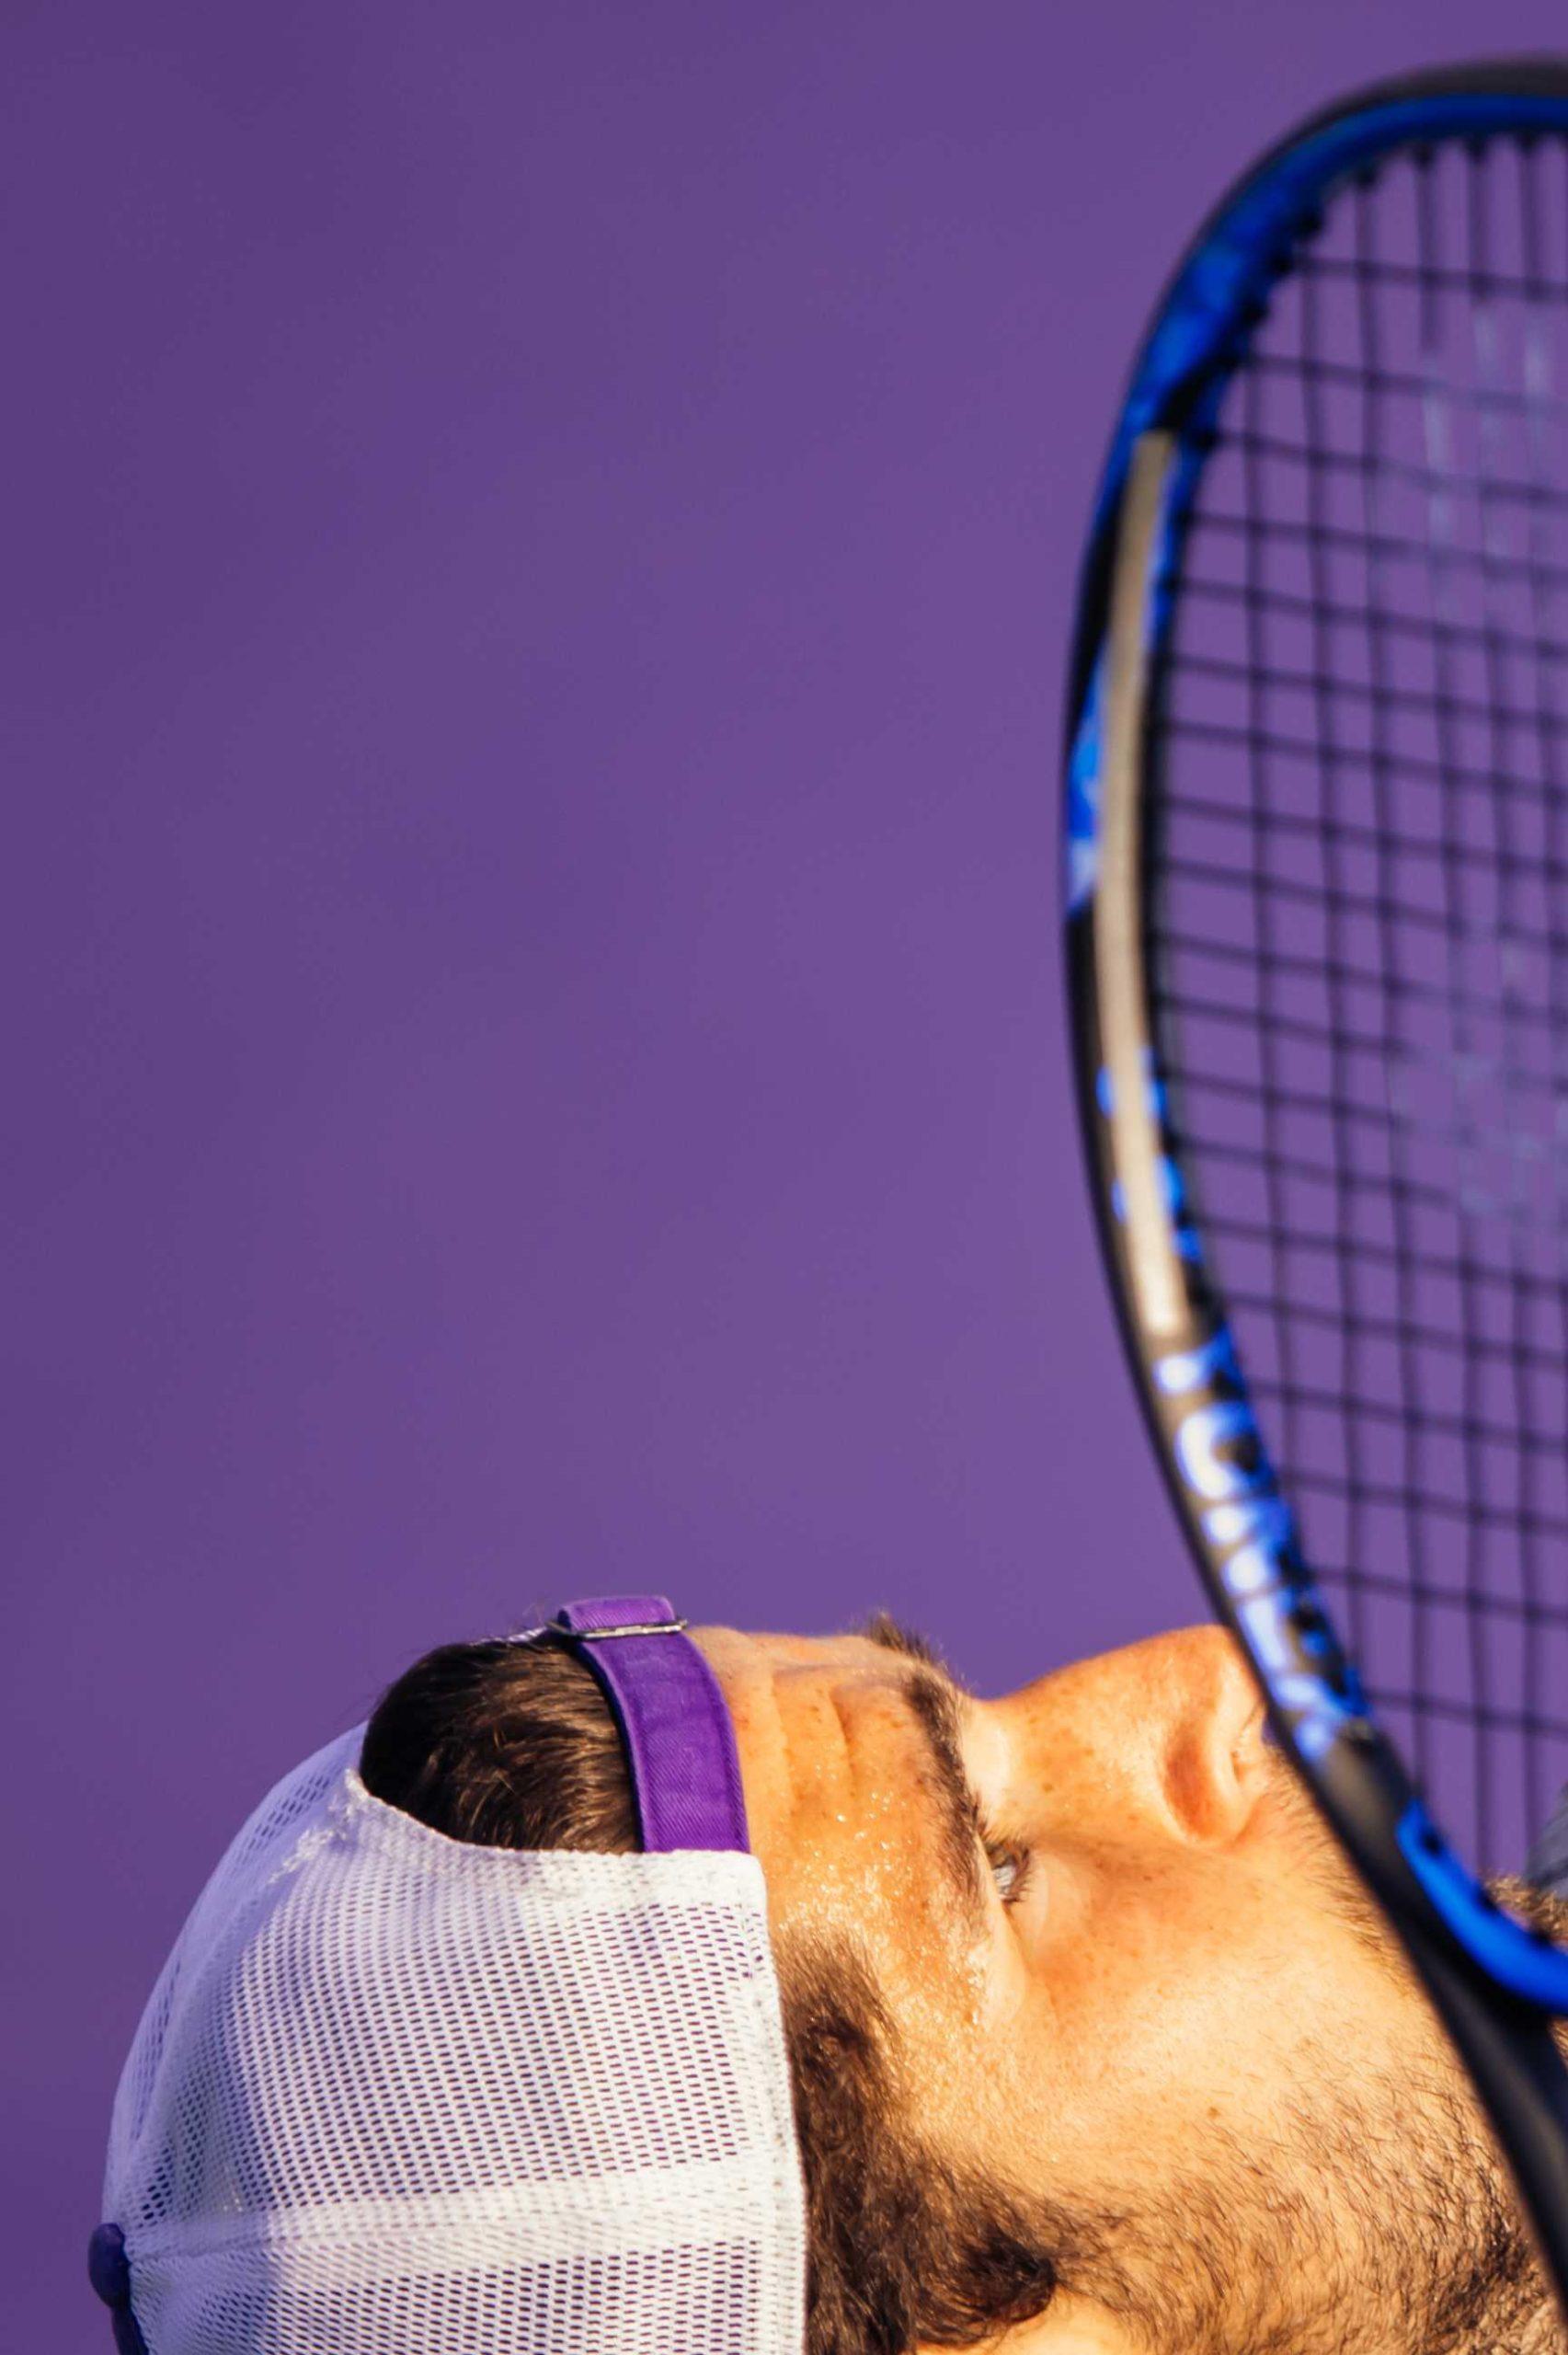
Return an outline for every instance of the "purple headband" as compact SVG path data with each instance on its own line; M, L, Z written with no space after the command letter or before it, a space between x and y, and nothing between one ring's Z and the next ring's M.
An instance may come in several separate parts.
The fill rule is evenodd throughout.
M750 1849L748 1828L732 1721L716 1677L664 1596L644 1594L580 1601L566 1605L544 1631L568 1646L594 1674L608 1698L624 1745L645 1852Z

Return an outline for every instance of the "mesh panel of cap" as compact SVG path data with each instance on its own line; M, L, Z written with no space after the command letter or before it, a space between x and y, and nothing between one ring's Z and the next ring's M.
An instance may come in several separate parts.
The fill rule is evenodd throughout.
M134 2306L151 2355L799 2355L803 2334L804 2210L761 1867L740 1852L612 1856L492 1850L447 1840L372 1798L358 1777L359 1729L298 1767L249 1819L200 1897L151 1997L122 2078L112 2120L104 2214L124 2230Z

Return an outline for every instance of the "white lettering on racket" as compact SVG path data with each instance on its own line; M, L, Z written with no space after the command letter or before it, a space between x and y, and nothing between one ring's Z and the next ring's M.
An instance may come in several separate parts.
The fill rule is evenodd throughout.
M1309 1762L1331 1748L1353 1711L1310 1664L1310 1646L1294 1614L1301 1597L1302 1573L1294 1554L1292 1515L1276 1486L1250 1407L1238 1391L1223 1393L1241 1379L1232 1342L1221 1327L1196 1348L1156 1359L1152 1371L1158 1390L1174 1403L1194 1391L1203 1393L1171 1427L1172 1450L1243 1634L1276 1708L1290 1721L1296 1745Z

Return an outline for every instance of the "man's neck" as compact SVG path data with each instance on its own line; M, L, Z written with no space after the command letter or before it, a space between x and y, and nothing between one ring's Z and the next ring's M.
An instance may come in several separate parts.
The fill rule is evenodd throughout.
M1513 2336L1498 2336L1494 2328L1484 2322L1471 2345L1456 2351L1456 2355L1568 2355L1568 2338L1553 2302L1548 2300L1517 2322Z
M1151 2350L1147 2340L1091 2301L1059 2295L1046 2313L1028 2323L1014 2326L986 2345L979 2355L1188 2355L1188 2350L1171 2348ZM1402 2342L1356 2338L1357 2355L1568 2355L1568 2335L1550 2297L1523 2309L1515 2296L1508 2297L1505 2310L1483 2315L1463 2339L1448 2340L1441 2349L1413 2350ZM1253 2355L1253 2350L1237 2348L1229 2355ZM1196 2355L1216 2355L1216 2350L1207 2346ZM936 2350L920 2350L920 2355L936 2355Z

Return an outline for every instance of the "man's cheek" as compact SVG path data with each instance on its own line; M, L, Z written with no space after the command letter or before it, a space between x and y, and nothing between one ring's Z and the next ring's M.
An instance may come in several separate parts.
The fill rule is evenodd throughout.
M1071 1934L1056 1936L1041 1972L1047 1980L1059 2070L1089 2112L1100 2104L1114 2108L1184 2097L1246 2071L1245 2054L1270 2050L1306 2000L1313 1973L1296 1941L1258 1890L1237 1890L1221 1875L1146 1867L1105 1875L1083 1904Z

